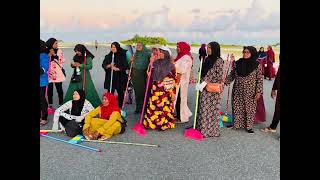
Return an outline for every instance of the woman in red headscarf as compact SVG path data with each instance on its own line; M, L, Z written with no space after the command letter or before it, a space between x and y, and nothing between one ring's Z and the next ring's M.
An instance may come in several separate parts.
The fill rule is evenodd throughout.
M267 65L264 70L265 74L264 72L264 78L266 79L268 77L270 81L275 75L274 74L273 68L273 64L275 61L275 54L271 46L268 46L266 54L267 54Z
M185 42L178 42L177 45L177 54L178 54L174 62L177 74L177 91L178 95L175 104L175 109L177 114L176 117L176 122L179 123L179 122L184 123L189 121L189 117L191 117L192 113L188 107L187 102L188 88L193 58L190 52L191 48L190 45Z
M124 128L121 127L121 124L123 121L122 117L121 119L120 109L118 106L117 101L114 95L110 93L104 93L102 97L102 104L92 111L85 116L85 123L83 127L83 135L84 135L86 139L94 140L98 139L99 140L104 140L109 138L113 136L113 135L120 134L124 132ZM99 116L98 118L95 116Z

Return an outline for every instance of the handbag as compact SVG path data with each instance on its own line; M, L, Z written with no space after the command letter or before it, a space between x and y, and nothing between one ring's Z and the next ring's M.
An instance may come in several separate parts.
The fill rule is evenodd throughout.
M208 92L212 92L219 93L221 92L220 88L220 84L215 83L211 84L212 83L206 85L206 89Z
M125 131L126 126L127 128L127 120L124 118L122 118L122 123L120 120L116 120L121 123L121 129L120 134L123 134Z
M82 134L82 126L81 124L76 122L75 120L72 120L68 122L65 127L65 131L68 136L71 137L78 136L76 135Z
M55 60L53 61L61 68L62 72L66 78L66 76L65 69Z

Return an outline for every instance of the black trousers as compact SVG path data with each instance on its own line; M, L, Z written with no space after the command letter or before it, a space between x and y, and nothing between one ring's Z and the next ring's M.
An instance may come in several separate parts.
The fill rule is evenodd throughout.
M44 87L40 87L40 118L43 120L47 120L48 114L48 104L45 96L46 86Z
M55 84L56 89L58 94L59 101L59 105L62 105L63 101L63 93L62 82L57 83L49 83L48 88L48 101L50 105L53 104L53 84Z
M271 129L276 129L278 124L280 120L280 91L278 91L277 94L276 102L275 107L275 109L272 122L270 126Z
M176 114L176 118L180 120L180 109L181 95L180 97L181 92L180 89L177 97L177 99L175 109Z

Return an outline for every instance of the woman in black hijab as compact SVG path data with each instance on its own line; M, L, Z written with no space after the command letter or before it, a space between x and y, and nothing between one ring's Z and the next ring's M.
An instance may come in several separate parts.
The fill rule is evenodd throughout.
M114 41L111 45L111 51L106 55L104 60L103 61L102 67L105 71L105 75L104 88L108 90L108 92L114 93L115 90L117 90L118 98L118 103L119 107L122 107L122 104L124 99L124 95L125 87L127 83L127 79L126 70L130 68L129 67L126 58L126 51L128 51L121 48L119 43ZM113 72L112 85L112 89L110 89L111 75L112 70ZM112 59L114 56L114 61L112 64Z
M241 58L237 61L235 66L227 77L225 84L229 86L231 82L235 80L233 87L232 94L232 101L233 125L234 129L242 128L246 129L248 133L254 133L253 129L252 129L255 117L256 111L257 101L261 96L263 92L263 79L262 68L261 64L257 61L258 55L256 48L252 46L247 46L249 47L244 47L243 54L243 58Z
M69 101L64 104L57 109L56 110L54 114L52 130L58 130L59 128L59 123L61 128L65 130L68 136L73 137L79 134L81 134L82 130L82 126L84 125L84 116L95 108L92 105L89 101L85 99L85 93L82 89L78 89L73 92L73 96L72 100Z
M219 43L215 42L210 42L207 47L208 55L204 61L201 73L201 84L196 86L203 86L200 88L195 88L201 91L199 101L199 112L198 110L196 129L202 133L204 137L219 137L220 135L219 123L220 115L219 116L220 108L220 103L221 99L220 96L220 92L215 92L209 90L208 86L213 85L219 85L220 87L223 80L223 69L224 61L220 56L221 52L220 51L220 47Z

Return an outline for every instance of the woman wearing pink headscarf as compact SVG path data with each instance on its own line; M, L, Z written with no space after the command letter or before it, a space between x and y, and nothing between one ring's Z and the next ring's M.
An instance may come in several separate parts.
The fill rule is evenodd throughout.
M187 102L188 88L190 76L191 69L193 61L193 58L190 52L191 48L190 49L190 45L185 42L178 42L177 45L177 56L174 61L175 66L177 74L177 90L176 90L178 95L175 104L176 120L177 124L180 120L182 124L183 123L188 122L190 117L192 116L192 113L188 107Z

